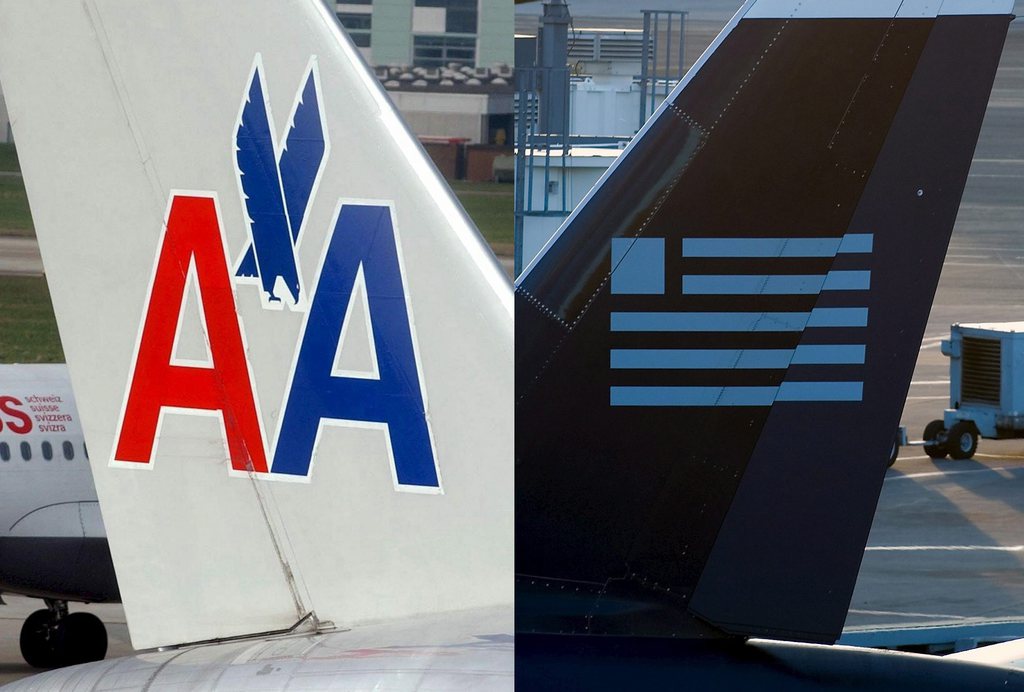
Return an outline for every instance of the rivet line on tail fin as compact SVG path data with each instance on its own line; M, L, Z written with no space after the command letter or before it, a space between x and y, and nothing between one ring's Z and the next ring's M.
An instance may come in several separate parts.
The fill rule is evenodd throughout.
M779 38L789 25L788 18L779 29L753 65L736 90L725 105L720 111L717 116L708 129L709 134L713 133L717 127L725 113L730 109L736 98L749 82L751 78L759 68L764 59L775 45Z
M547 317L564 327L569 327L569 324L529 292L524 289L517 289L517 293L524 297L530 304Z
M670 111L686 124L703 133L708 129L704 127L680 108L674 102L670 102L666 108Z
M529 392L534 384L541 378L554 358L593 304L596 298L610 281L614 268L612 268L590 295L557 344L552 348L544 362L539 366L530 382L525 386L517 389L517 403L523 399ZM666 187L665 191L656 200L641 226L632 238L639 239L683 176L696 155L702 150L707 140L703 131L699 131L699 142L680 169ZM516 294L521 295L538 308L550 312L551 311L520 285L516 289ZM565 326L565 321L551 313L551 316Z
M869 74L865 73L862 77L850 99L837 127L827 145L828 150L832 150L837 139L842 129L853 106L861 92L862 88L869 78ZM873 65L878 63L880 53L885 46L890 35L895 25L895 17L890 22L876 49L871 61ZM851 171L850 172L857 173L857 171Z

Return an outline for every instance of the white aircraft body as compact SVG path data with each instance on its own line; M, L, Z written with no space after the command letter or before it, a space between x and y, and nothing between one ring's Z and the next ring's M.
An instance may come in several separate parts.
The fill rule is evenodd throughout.
M340 689L511 689L513 665L513 292L504 272L333 16L319 0L260 0L245 4L200 1L51 0L43 2L0 2L0 72L91 462L133 647L175 650L54 671L16 684L27 689L121 689L146 681L151 689L278 689L311 686Z
M81 427L65 365L0 365L0 591L46 599L47 608L34 612L24 623L20 636L22 653L30 664L43 667L102 659L107 645L104 626L92 613L67 613L67 601L100 602L117 601L119 597Z

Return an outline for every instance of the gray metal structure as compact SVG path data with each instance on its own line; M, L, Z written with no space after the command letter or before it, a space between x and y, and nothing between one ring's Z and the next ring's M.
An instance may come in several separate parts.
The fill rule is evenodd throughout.
M687 12L683 11L651 10L643 10L643 34L640 82L641 94L638 129L640 129L657 107L659 92L662 99L667 98L671 90L684 74L685 27Z
M523 236L526 215L565 216L571 211L565 184L560 185L561 196L559 204L552 206L547 191L555 178L564 182L568 151L570 146L569 125L569 67L557 67L518 68L516 72L517 85L516 100L516 144L514 238L514 271L517 276L523 268ZM542 184L545 192L541 209L534 208L532 192L535 184ZM544 88L557 83L566 84L562 89ZM537 173L539 159L542 163L542 175ZM560 116L556 123L550 116L556 113ZM552 107L551 101L559 101L559 105ZM545 120L543 113L550 114Z

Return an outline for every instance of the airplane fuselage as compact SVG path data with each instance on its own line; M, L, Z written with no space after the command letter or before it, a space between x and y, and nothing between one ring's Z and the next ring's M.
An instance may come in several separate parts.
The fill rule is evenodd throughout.
M120 600L78 414L65 365L0 365L0 592L12 592L40 598L96 602Z

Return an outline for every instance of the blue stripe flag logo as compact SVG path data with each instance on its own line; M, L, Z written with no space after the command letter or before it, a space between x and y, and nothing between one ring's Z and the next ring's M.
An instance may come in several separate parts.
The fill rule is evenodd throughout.
M786 273L805 260L815 267L841 256L868 257L873 250L873 234L846 234L840 237L788 238L683 238L681 252L685 267L694 266L693 260L708 260L716 268L736 268L748 271L710 274L667 271L665 238L624 238L612 240L612 296L650 296L650 307L665 307L664 297L674 295L686 305L713 302L716 310L612 310L610 317L610 367L614 375L609 397L612 406L710 407L715 406L770 406L776 402L846 402L863 400L863 380L849 380L849 366L864 366L867 352L862 336L837 344L835 334L843 337L868 326L869 310L846 298L839 307L829 307L820 297L870 291L871 270L859 268L830 269L814 273ZM666 383L651 383L656 374L642 376L643 385L629 384L631 372L660 371ZM789 348L777 348L778 337L788 333L790 341L799 332L799 343ZM765 371L784 371L783 381L765 385ZM795 300L823 302L802 310L786 309ZM643 299L623 299L622 305L639 306ZM835 380L818 377L835 367ZM695 384L676 384L689 373ZM675 289L668 287L668 276L680 281ZM718 372L722 384L708 384ZM708 349L709 341L728 346ZM801 374L801 366L813 375L811 379ZM764 339L766 347L750 345ZM752 304L766 309L751 312Z

